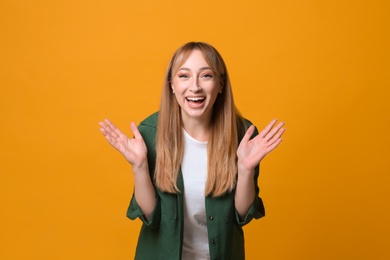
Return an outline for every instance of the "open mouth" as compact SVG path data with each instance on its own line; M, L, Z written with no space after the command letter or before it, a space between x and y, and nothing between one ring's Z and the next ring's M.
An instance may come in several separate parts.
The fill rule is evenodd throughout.
M186 99L188 103L189 107L194 108L201 108L203 106L205 99L205 97L187 97Z
M203 97L187 97L187 99L186 97L187 101L192 102L202 102L206 99Z

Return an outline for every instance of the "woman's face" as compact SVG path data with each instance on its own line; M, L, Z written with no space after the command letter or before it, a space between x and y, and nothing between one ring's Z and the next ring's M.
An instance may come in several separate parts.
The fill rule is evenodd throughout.
M182 64L172 76L172 88L177 101L181 108L183 121L194 119L206 120L206 122L211 119L212 111L213 106L217 97L218 93L222 88L221 78L213 71L204 58L202 52L198 50L193 50L186 61Z

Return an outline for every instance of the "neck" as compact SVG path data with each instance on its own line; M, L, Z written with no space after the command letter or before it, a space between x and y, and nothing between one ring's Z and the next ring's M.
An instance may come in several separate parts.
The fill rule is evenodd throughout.
M211 117L207 120L194 118L188 119L183 118L183 127L188 134L195 139L199 141L208 141L209 135L211 128Z

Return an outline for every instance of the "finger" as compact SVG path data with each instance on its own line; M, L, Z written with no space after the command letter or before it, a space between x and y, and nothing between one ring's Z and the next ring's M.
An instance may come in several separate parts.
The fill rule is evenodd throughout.
M283 127L285 123L283 122L280 123L269 132L265 137L266 140L268 141L273 138L274 135L279 132L279 130Z
M101 133L102 133L105 137L107 134L106 130L102 127L103 128L100 128Z
M102 133L105 128L105 126L103 122L100 122L98 123L100 127L100 131L102 131Z
M267 154L274 150L282 141L284 139L280 138L278 139L274 142L274 143L269 146L268 146L267 150Z
M133 122L131 122L130 125L130 127L134 136L135 139L139 139L139 140L143 139L142 136L139 131L135 123Z
M250 139L254 132L255 127L252 124L247 130L241 142L247 143Z
M104 122L99 122L99 124L101 128L99 129L104 130L107 128L107 124Z
M99 122L100 127L101 126L100 130L105 137L108 142L115 148L120 151L120 145L117 140L118 139L114 137L113 134L116 135L114 131L108 126L107 122Z
M106 129L114 138L118 138L119 136L123 134L110 120L106 119L104 121L106 124L107 125L107 129Z
M100 127L101 126L100 130L106 138L111 137L113 137L113 135L116 135L114 131L110 128L106 122L99 122Z
M266 128L264 129L260 132L260 136L265 137L270 131L277 121L277 119L273 119L266 127Z
M285 128L281 128L269 141L268 139L268 143L271 145L279 139L280 139L283 134L284 133L286 129Z
M109 128L106 123L102 122L99 122L100 128L100 130L104 136L108 136L109 134L110 129Z
M107 127L108 128L112 131L116 131L114 130L118 129L110 120L106 119L105 118L104 122Z

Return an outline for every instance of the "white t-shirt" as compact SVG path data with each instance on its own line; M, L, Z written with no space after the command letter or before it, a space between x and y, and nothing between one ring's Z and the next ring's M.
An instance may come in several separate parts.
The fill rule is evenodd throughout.
M185 142L183 159L181 167L184 183L184 222L183 241L182 260L199 260L210 259L209 251L206 214L204 193L207 173L207 142L202 142L193 138L183 129Z

